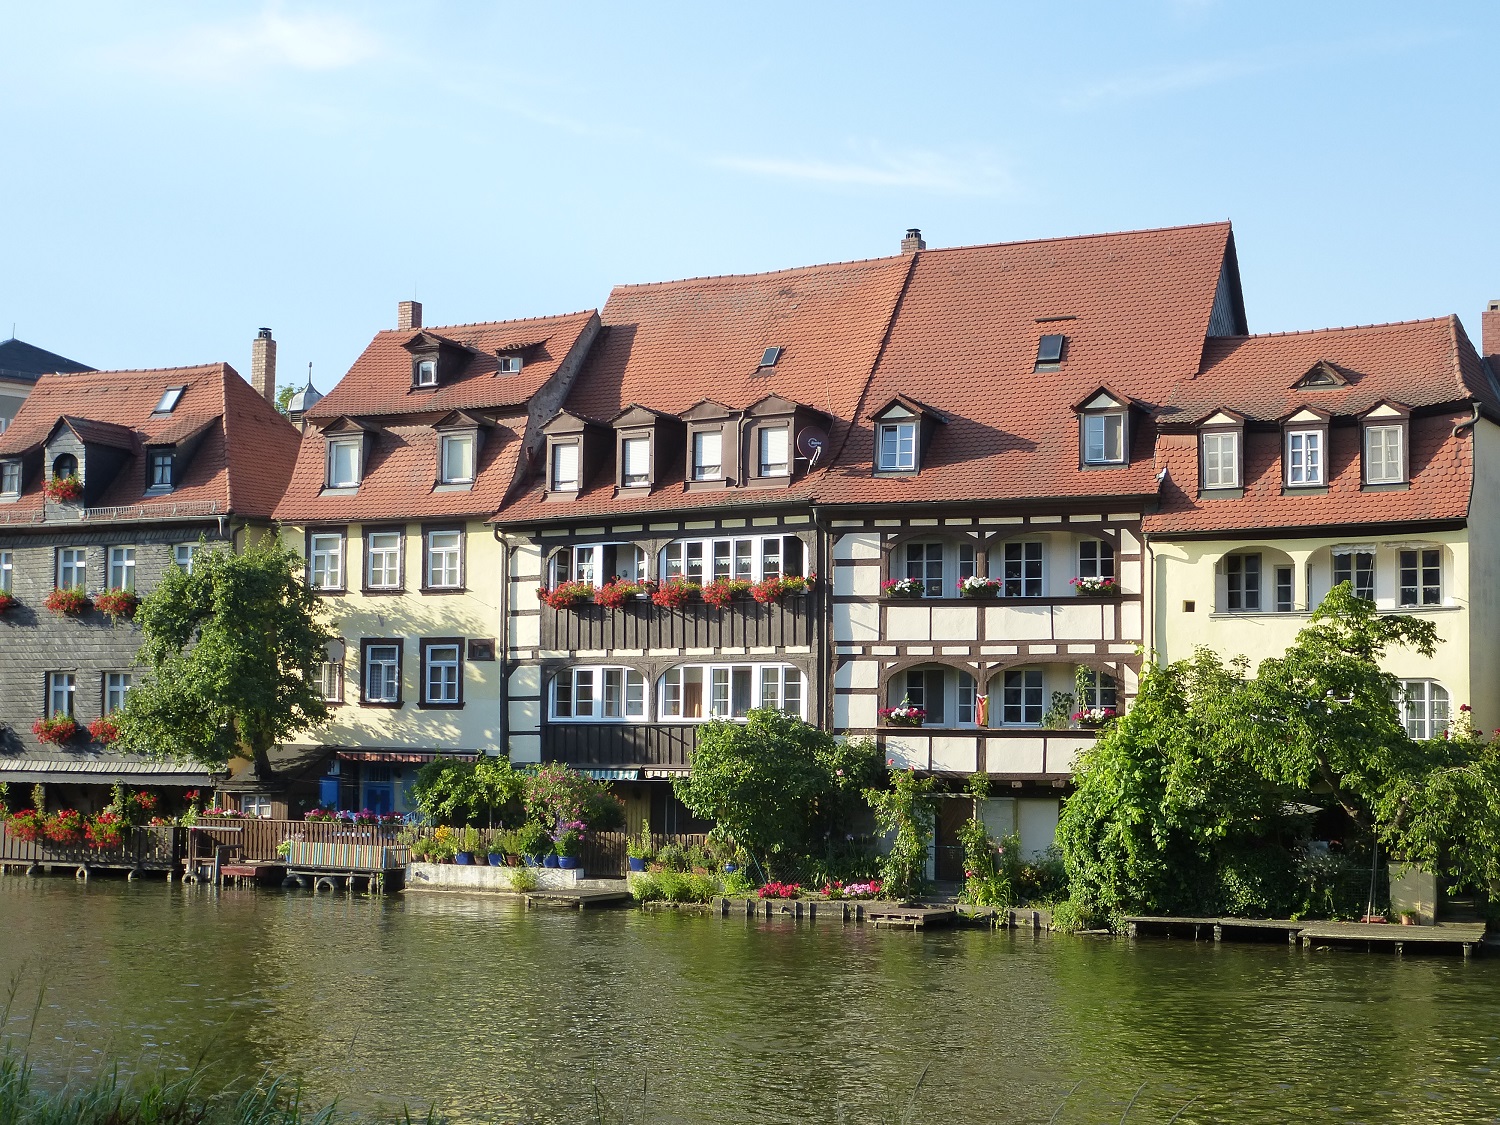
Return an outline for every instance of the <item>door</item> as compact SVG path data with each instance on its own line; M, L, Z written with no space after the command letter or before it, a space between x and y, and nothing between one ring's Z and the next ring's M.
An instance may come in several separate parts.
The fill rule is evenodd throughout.
M964 882L964 853L959 834L962 827L973 815L973 801L966 797L946 797L938 799L935 829L935 879L940 882Z

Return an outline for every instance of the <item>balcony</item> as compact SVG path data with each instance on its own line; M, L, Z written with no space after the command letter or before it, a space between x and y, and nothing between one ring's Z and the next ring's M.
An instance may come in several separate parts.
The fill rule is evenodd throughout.
M593 769L665 769L686 770L696 743L698 725L688 724L556 723L544 727L542 733L542 757L544 761L559 761L578 768Z
M966 776L978 772L1009 779L1059 779L1071 776L1077 756L1097 739L1097 731L1086 729L1053 730L1037 728L991 729L923 727L911 728L881 728L876 734L888 760L894 760L897 766L922 771Z
M646 599L635 599L616 609L590 604L558 610L544 604L541 608L541 647L546 650L593 651L621 649L713 649L762 647L787 648L811 646L818 593L788 596L779 604L763 605L747 598L721 610L696 601L677 609L660 608Z

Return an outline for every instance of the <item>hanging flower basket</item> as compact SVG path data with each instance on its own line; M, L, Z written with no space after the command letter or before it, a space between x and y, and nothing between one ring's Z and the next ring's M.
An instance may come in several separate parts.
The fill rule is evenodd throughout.
M66 846L75 846L84 842L84 823L82 815L75 810L69 809L60 811L46 821L44 831L47 839L53 843Z
M595 589L590 583L579 581L562 582L553 588L538 587L538 595L542 601L552 608L559 610L570 609L593 600Z
M94 600L95 607L115 621L132 617L139 603L137 596L132 592L121 589L111 589L97 595Z
M804 594L810 591L815 582L815 576L806 577L790 575L768 578L751 586L750 593L754 600L762 604L773 604L779 602L787 596Z
M878 713L880 718L886 725L896 727L921 727L925 721L926 713L925 709L911 704L909 699L904 698L898 706L879 709Z
M108 745L116 741L119 737L119 729L111 719L102 717L90 723L88 729L92 741L104 745Z
M45 837L45 816L35 810L27 809L11 814L7 822L8 833L14 838L26 842L37 842Z
M731 602L745 597L751 592L752 584L746 579L718 579L702 587L701 594L705 603L721 610Z
M958 590L962 597L972 599L984 599L998 597L1002 589L1002 581L998 579L990 579L975 575L963 579L958 582Z
M657 607L677 609L682 607L693 597L701 592L700 585L681 578L671 578L660 584L652 591L651 600Z
M37 720L32 724L32 732L39 741L45 744L61 745L77 734L78 724L72 719L60 713L51 717Z
M14 608L19 603L15 597L8 593L0 593L0 614L3 614Z
M1115 596L1120 592L1117 581L1112 577L1097 578L1091 577L1078 577L1070 581L1079 596L1094 597L1104 597Z
M77 616L87 611L91 603L84 591L76 588L58 588L51 591L47 596L44 603L47 610L57 616Z
M97 850L117 849L123 845L125 832L127 825L123 818L115 813L107 810L100 813L86 823L84 831L88 846Z
M922 580L913 578L889 579L882 583L881 591L884 597L895 599L918 599L925 596L925 584Z
M47 498L57 502L73 502L81 498L83 491L82 482L76 474L66 476L49 478L44 485L44 491Z
M610 609L619 609L628 601L640 594L648 592L645 584L619 580L613 580L594 592L593 599L595 603Z

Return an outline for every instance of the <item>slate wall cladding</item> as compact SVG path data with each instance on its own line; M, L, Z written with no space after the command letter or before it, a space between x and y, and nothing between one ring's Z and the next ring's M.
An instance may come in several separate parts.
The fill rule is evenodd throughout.
M135 547L136 593L143 597L153 589L172 560L176 544L219 541L217 524L178 524L167 527L78 526L21 532L0 528L0 550L13 552L13 594L21 603L0 617L0 753L53 754L57 749L39 744L31 731L32 723L44 713L48 672L72 672L76 675L75 718L82 729L102 714L105 673L132 671L141 631L133 621L114 622L93 608L79 618L53 616L43 603L55 584L57 550L80 546L87 551L87 590L91 597L107 587L108 548L115 546ZM90 748L86 732L82 732L61 749L78 753Z

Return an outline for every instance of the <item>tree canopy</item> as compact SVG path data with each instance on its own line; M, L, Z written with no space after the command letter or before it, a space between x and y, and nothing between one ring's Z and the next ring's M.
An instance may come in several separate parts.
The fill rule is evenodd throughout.
M283 739L326 722L328 711L320 691L318 674L333 636L321 621L319 599L301 580L302 559L268 535L238 554L223 550L199 550L190 572L173 565L136 611L144 639L137 660L147 668L127 696L117 720L122 748L147 755L222 765L235 756L253 760L258 776L270 774L268 751Z

